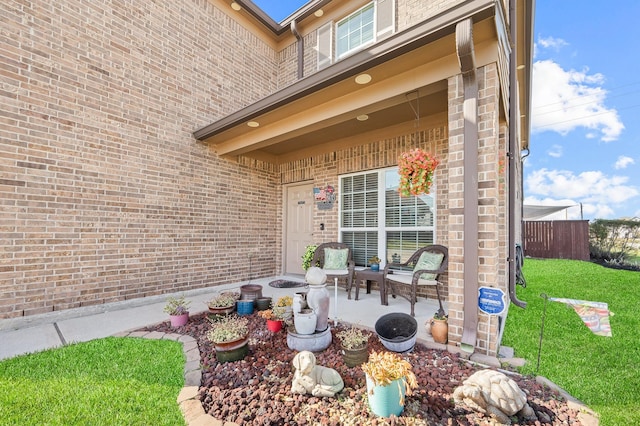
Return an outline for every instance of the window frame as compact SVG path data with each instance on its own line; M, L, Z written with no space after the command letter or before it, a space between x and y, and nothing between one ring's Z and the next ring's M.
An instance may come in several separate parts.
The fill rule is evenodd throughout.
M432 198L433 204L430 208L432 216L431 225L422 225L416 224L412 226L403 225L401 222L396 226L387 225L386 220L387 206L386 202L387 198L387 189L386 174L389 172L397 172L398 166L383 168L338 175L338 189L340 196L340 200L338 212L338 229L339 241L344 242L343 233L348 232L354 233L359 232L365 233L370 232L377 232L377 254L382 260L382 268L386 264L387 258L386 259L388 233L395 232L432 232L432 244L437 244L437 206L436 187L437 183L434 178L430 193L427 195ZM361 176L375 174L377 175L377 224L374 226L344 226L345 204L343 201L345 196L343 179L355 176ZM368 266L367 258L365 260L366 264L356 266ZM351 250L356 250L353 246ZM415 197L409 197L415 200ZM366 186L364 190L366 193Z
M338 61L356 52L376 43L377 39L377 6L375 1L371 1L335 23L335 47L334 45L336 61ZM371 7L373 10L371 22L372 28L372 34L371 39L363 43L362 42L355 47L351 47L344 52L340 53L339 42L340 44L339 29L340 25L353 19L357 14L361 14L363 10ZM361 25L360 30L364 27Z

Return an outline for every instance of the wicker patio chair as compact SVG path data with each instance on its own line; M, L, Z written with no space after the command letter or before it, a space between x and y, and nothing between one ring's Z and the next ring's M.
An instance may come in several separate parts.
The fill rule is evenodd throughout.
M348 299L351 299L351 290L354 276L355 266L355 262L353 261L352 250L345 244L337 242L327 242L319 245L315 250L311 265L319 265L323 270L327 276L327 279L332 279L336 278L345 280ZM327 253L330 253L329 257L332 257L336 254L340 256L341 254L335 250L347 250L346 263L340 264L342 265L330 264L333 260L327 257Z
M411 315L415 316L414 306L417 300L417 290L419 286L435 286L439 304L439 314L445 315L439 291L439 283L438 279L440 275L446 272L448 264L448 249L441 245L431 245L417 249L405 263L390 263L385 266L384 273L384 282L387 298L390 293L394 298L397 295L407 299L411 305Z

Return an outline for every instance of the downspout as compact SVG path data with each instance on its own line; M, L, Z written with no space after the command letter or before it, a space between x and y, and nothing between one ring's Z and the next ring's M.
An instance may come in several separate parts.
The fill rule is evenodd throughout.
M517 65L516 42L517 33L516 22L516 0L510 0L509 7L509 17L511 44L510 61L509 65L510 79L509 122L508 163L509 163L508 172L509 189L508 198L508 216L509 220L508 243L508 266L509 270L508 279L508 286L510 301L519 307L525 308L527 303L518 299L515 291L516 285L516 243L515 239L516 229L515 217L516 201L516 150L518 149L517 136L518 104L517 77L516 79Z
M297 25L295 20L292 20L290 26L292 32L297 40L297 79L303 79L304 59L304 42L302 38L297 29Z
M464 270L463 275L464 282L463 296L463 332L461 342L461 348L468 352L473 352L476 344L478 321L478 265L479 261L478 214L479 197L478 192L478 135L477 112L478 85L476 75L472 28L473 23L470 18L460 22L456 26L456 47L463 79L464 100L463 104L464 132L463 164L464 170L464 205L463 218L464 222L463 235Z

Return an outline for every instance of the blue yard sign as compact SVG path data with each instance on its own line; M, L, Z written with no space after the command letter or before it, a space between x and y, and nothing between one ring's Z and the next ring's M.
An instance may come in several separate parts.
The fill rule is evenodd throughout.
M482 286L479 289L478 305L480 310L485 313L491 315L498 315L503 313L506 307L506 305L504 300L505 294L501 289Z

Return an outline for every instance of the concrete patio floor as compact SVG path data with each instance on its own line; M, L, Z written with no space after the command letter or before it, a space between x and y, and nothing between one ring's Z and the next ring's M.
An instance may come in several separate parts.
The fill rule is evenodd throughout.
M76 342L82 342L119 334L168 320L168 316L163 311L168 295L162 295L67 310L25 317L0 320L0 360L23 354L35 352ZM352 291L352 299L348 301L346 291L342 288L337 289L337 311L334 284L328 283L327 288L331 297L329 316L331 326L337 321L349 323L373 330L377 319L385 314L393 312L410 313L410 303L401 297L395 298L389 297L389 305L385 306L380 303L380 293L374 289L368 295L362 283L359 294L359 300L355 300L355 287ZM276 288L269 286L270 282L279 279L303 282L301 277L278 276L177 293L173 295L185 295L191 302L190 313L194 315L208 310L206 302L219 292L231 290L240 291L240 286L249 283L262 285L262 295L277 298L283 295L292 295L305 289L300 287L294 288ZM446 349L445 345L433 343L431 336L427 334L424 324L438 309L438 300L420 298L415 306L415 318L418 324L418 341L429 344L434 348Z

